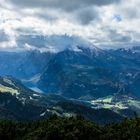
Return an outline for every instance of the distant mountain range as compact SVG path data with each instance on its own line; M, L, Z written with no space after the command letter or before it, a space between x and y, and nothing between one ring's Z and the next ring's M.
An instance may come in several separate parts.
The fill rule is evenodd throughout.
M49 47L43 45L37 49L34 46L37 42L30 41L25 44L30 48L29 50L10 52L6 52L0 51L0 75L2 76L0 79L0 93L1 91L0 106L1 118L12 118L22 120L28 120L45 118L54 113L61 116L69 116L77 114L81 114L87 118L102 122L108 121L112 119L108 115L114 116L113 120L120 120L124 117L132 117L135 113L140 114L140 93L140 46L129 48L122 48L114 50L103 50L95 47L88 43L82 41L78 45L79 39L63 37L61 39L62 43L58 43L60 40L56 36L52 38L54 39L48 38L43 42L48 41ZM19 38L19 45L23 46L26 38ZM47 50L57 47L57 42L60 49L53 51ZM101 121L102 115L106 115L106 118ZM44 49L44 47L48 48Z
M103 97L117 93L128 94L134 95L139 98L140 97L139 93L140 89L140 52L139 47L135 47L131 49L107 50L102 50L95 48L94 49L77 46L80 51L75 51L71 49L67 49L61 52L57 53L44 52L42 53L38 51L14 52L0 52L0 75L11 75L23 81L27 86L32 87L37 87L42 91L46 93L58 93L67 97L74 98L80 98L89 97L94 98Z
M38 82L39 88L46 92L51 92L56 93L56 92L68 97L73 98L82 98L85 96L90 96L94 98L103 97L117 93L127 94L131 94L135 95L139 98L139 86L138 86L140 78L140 64L139 57L135 56L130 58L125 57L126 53L125 51L123 56L117 55L119 50L115 51L106 51L95 49L84 48L78 47L82 50L78 52L71 50L66 50L55 55L55 56L48 64L47 70L42 73ZM137 55L140 56L140 53ZM118 53L120 54L123 52Z

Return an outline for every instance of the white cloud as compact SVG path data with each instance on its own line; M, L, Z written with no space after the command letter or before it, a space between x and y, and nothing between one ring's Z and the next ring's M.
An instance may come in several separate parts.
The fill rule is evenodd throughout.
M108 0L103 1L101 0L70 0L72 1L64 0L26 0L22 1L16 0L8 0L5 2L4 0L0 0L1 5L0 6L0 30L3 30L5 34L2 36L7 36L9 40L0 41L0 47L6 48L9 47L18 47L16 41L19 36L24 34L29 35L34 35L38 34L47 36L48 35L63 35L65 34L79 36L89 40L97 46L112 45L116 46L117 45L133 44L140 42L140 27L139 29L140 21L140 9L139 11L140 3L138 0L129 0L129 2L126 0L112 0L114 1Z

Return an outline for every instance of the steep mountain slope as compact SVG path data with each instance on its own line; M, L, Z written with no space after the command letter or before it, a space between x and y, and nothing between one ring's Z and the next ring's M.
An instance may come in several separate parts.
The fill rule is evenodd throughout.
M139 91L139 83L140 65L139 60L140 56L138 55L129 57L129 53L126 58L126 52L118 55L119 50L115 51L105 51L95 48L97 49L86 48L82 47L78 47L80 51L76 52L70 49L64 51L57 54L48 64L46 71L40 76L40 80L38 83L39 88L47 92L59 93L60 94L70 98L83 98L88 96L91 98L95 98L104 97L108 95L112 95L116 93L127 94L132 94L140 98Z
M39 73L41 73L47 66L47 64L53 56L55 54L47 52L42 53L39 51L35 51L30 50L32 51L15 52L0 52L0 67L1 67L0 71L0 75L11 75L17 78L24 79L28 79Z
M77 115L81 115L88 119L93 120L99 123L106 123L115 121L119 121L123 119L123 117L116 113L110 110L102 109L103 110L93 109L89 106L79 101L80 102L75 102L71 100L69 100L61 96L55 95L50 95L40 94L29 89L22 85L20 81L17 80L12 77L0 77L0 109L1 115L0 113L0 118L6 119L19 120L19 121L24 120L36 120L46 118L53 114L57 114L59 116L66 116L68 117ZM104 115L105 119L101 117ZM85 112L89 112L88 114Z
M39 96L44 96L33 92L25 87L17 80L10 77L0 77L0 108L7 111L8 113L12 112L13 113L9 115L11 115L17 120L31 120L38 119L40 118L40 114L47 109L45 107L37 105L37 104L36 100L40 99ZM8 116L4 118L12 119Z

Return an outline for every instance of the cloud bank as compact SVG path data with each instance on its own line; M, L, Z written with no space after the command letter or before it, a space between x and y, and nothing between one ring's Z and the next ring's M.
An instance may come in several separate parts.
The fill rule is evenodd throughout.
M136 0L129 0L129 2L126 0L66 0L0 0L0 48L15 48L20 47L19 42L19 38L25 37L23 44L27 45L27 36L44 36L57 35L61 36L66 34L70 36L78 36L83 38L89 41L99 47L108 46L116 46L120 47L121 46L140 44L140 27L139 29L140 21L140 11L139 9L140 5L140 1Z

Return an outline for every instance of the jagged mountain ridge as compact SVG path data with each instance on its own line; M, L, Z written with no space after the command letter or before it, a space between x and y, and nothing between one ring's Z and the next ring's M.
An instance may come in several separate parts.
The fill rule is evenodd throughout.
M87 95L95 97L95 98L102 97L109 95L112 95L116 93L128 94L132 94L140 98L139 93L140 70L139 53L135 58L135 54L132 58L126 58L123 54L118 56L118 50L113 51L99 51L101 50L95 52L94 49L84 48L78 47L82 50L78 52L71 50L66 50L57 54L48 64L46 71L41 75L39 83L39 88L43 89L46 92L50 92L59 93L65 96L72 98L80 98ZM125 54L126 56L126 51Z
M0 52L0 75L11 75L23 81L26 86L39 91L39 92L52 93L56 93L70 98L83 99L88 97L91 98L98 98L116 94L117 93L126 94L130 94L135 96L139 98L140 77L140 55L139 46L131 48L124 49L110 50L104 50L97 48L89 43L85 41L77 39L78 38L64 36L60 37L55 36L46 38L37 36L36 37L28 36L24 36L18 39L19 46L23 47L27 44L31 46L30 50L15 52ZM53 52L45 50L38 50L38 48L51 47L60 49L59 51ZM36 40L35 42L32 40Z

